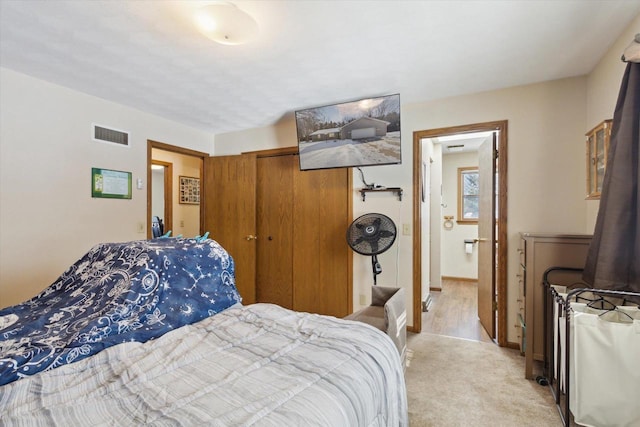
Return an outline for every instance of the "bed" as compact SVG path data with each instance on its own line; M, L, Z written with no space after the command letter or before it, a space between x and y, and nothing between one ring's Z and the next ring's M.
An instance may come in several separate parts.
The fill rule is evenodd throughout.
M269 304L242 305L233 291L233 262L214 241L186 242L187 246L199 245L203 255L217 252L210 257L225 261L228 267L213 275L214 289L209 289L204 278L196 282L208 292L226 296L226 302L209 313L203 302L196 307L203 316L149 338L145 333L140 341L126 331L119 338L109 338L112 344L69 362L48 366L37 373L22 375L0 387L0 416L2 425L139 425L178 426L182 425L247 426L408 426L406 389L399 353L388 336L367 324L320 315L296 312ZM0 340L0 359L4 358L5 344ZM145 313L153 312L155 308L152 303ZM1 310L0 318L7 315L6 310ZM137 319L146 319L143 312ZM206 276L209 270L200 268Z

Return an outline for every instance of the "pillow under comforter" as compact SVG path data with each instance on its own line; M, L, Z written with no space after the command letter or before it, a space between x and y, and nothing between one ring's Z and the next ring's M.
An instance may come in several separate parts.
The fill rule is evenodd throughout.
M85 358L113 345L129 341L145 342L181 326L195 322L219 312L241 301L235 285L233 258L214 240L199 241L194 239L152 239L154 240L99 244L95 246L39 295L24 303L0 310L0 386L30 375Z

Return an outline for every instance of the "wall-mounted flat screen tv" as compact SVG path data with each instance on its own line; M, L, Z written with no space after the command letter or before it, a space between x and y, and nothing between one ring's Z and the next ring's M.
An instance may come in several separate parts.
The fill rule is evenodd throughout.
M401 164L400 109L400 94L394 94L385 96L368 98L342 103L295 111L300 164L300 169L305 170L397 164Z

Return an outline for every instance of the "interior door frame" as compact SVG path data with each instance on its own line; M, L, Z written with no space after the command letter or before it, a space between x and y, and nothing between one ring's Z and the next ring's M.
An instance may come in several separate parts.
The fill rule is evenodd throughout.
M152 160L151 165L161 165L164 169L164 205L163 220L164 232L174 229L173 228L173 163L157 160ZM153 193L152 185L150 183L151 193Z
M154 148L175 153L199 158L202 160L200 164L200 177L203 177L203 172L204 159L210 156L208 153L198 151L186 148L176 146L148 139L147 142L147 228L147 237L148 239L152 238L151 222L152 218L152 176L151 165L153 164L152 151ZM201 234L204 227L204 203L200 203L200 223L199 228ZM204 194L204 183L201 178L201 188L200 193Z
M448 135L476 132L499 131L497 144L498 156L498 193L496 199L498 200L496 241L498 245L497 254L497 265L494 266L496 274L497 314L497 342L500 347L508 346L507 337L507 256L508 252L507 241L507 160L508 124L507 120L496 121L457 126L423 130L413 132L413 226L414 230L413 243L413 323L412 332L420 333L422 326L421 282L422 270L422 241L421 222L422 210L421 197L422 139Z

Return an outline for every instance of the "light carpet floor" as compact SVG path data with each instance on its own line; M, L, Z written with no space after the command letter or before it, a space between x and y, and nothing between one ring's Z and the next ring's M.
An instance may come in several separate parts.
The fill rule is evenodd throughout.
M524 359L516 350L501 348L495 344L424 333L418 334L408 334L407 341L410 359L405 375L407 387L410 423L411 427L442 426L509 426L562 427L561 421L549 389L524 378Z

